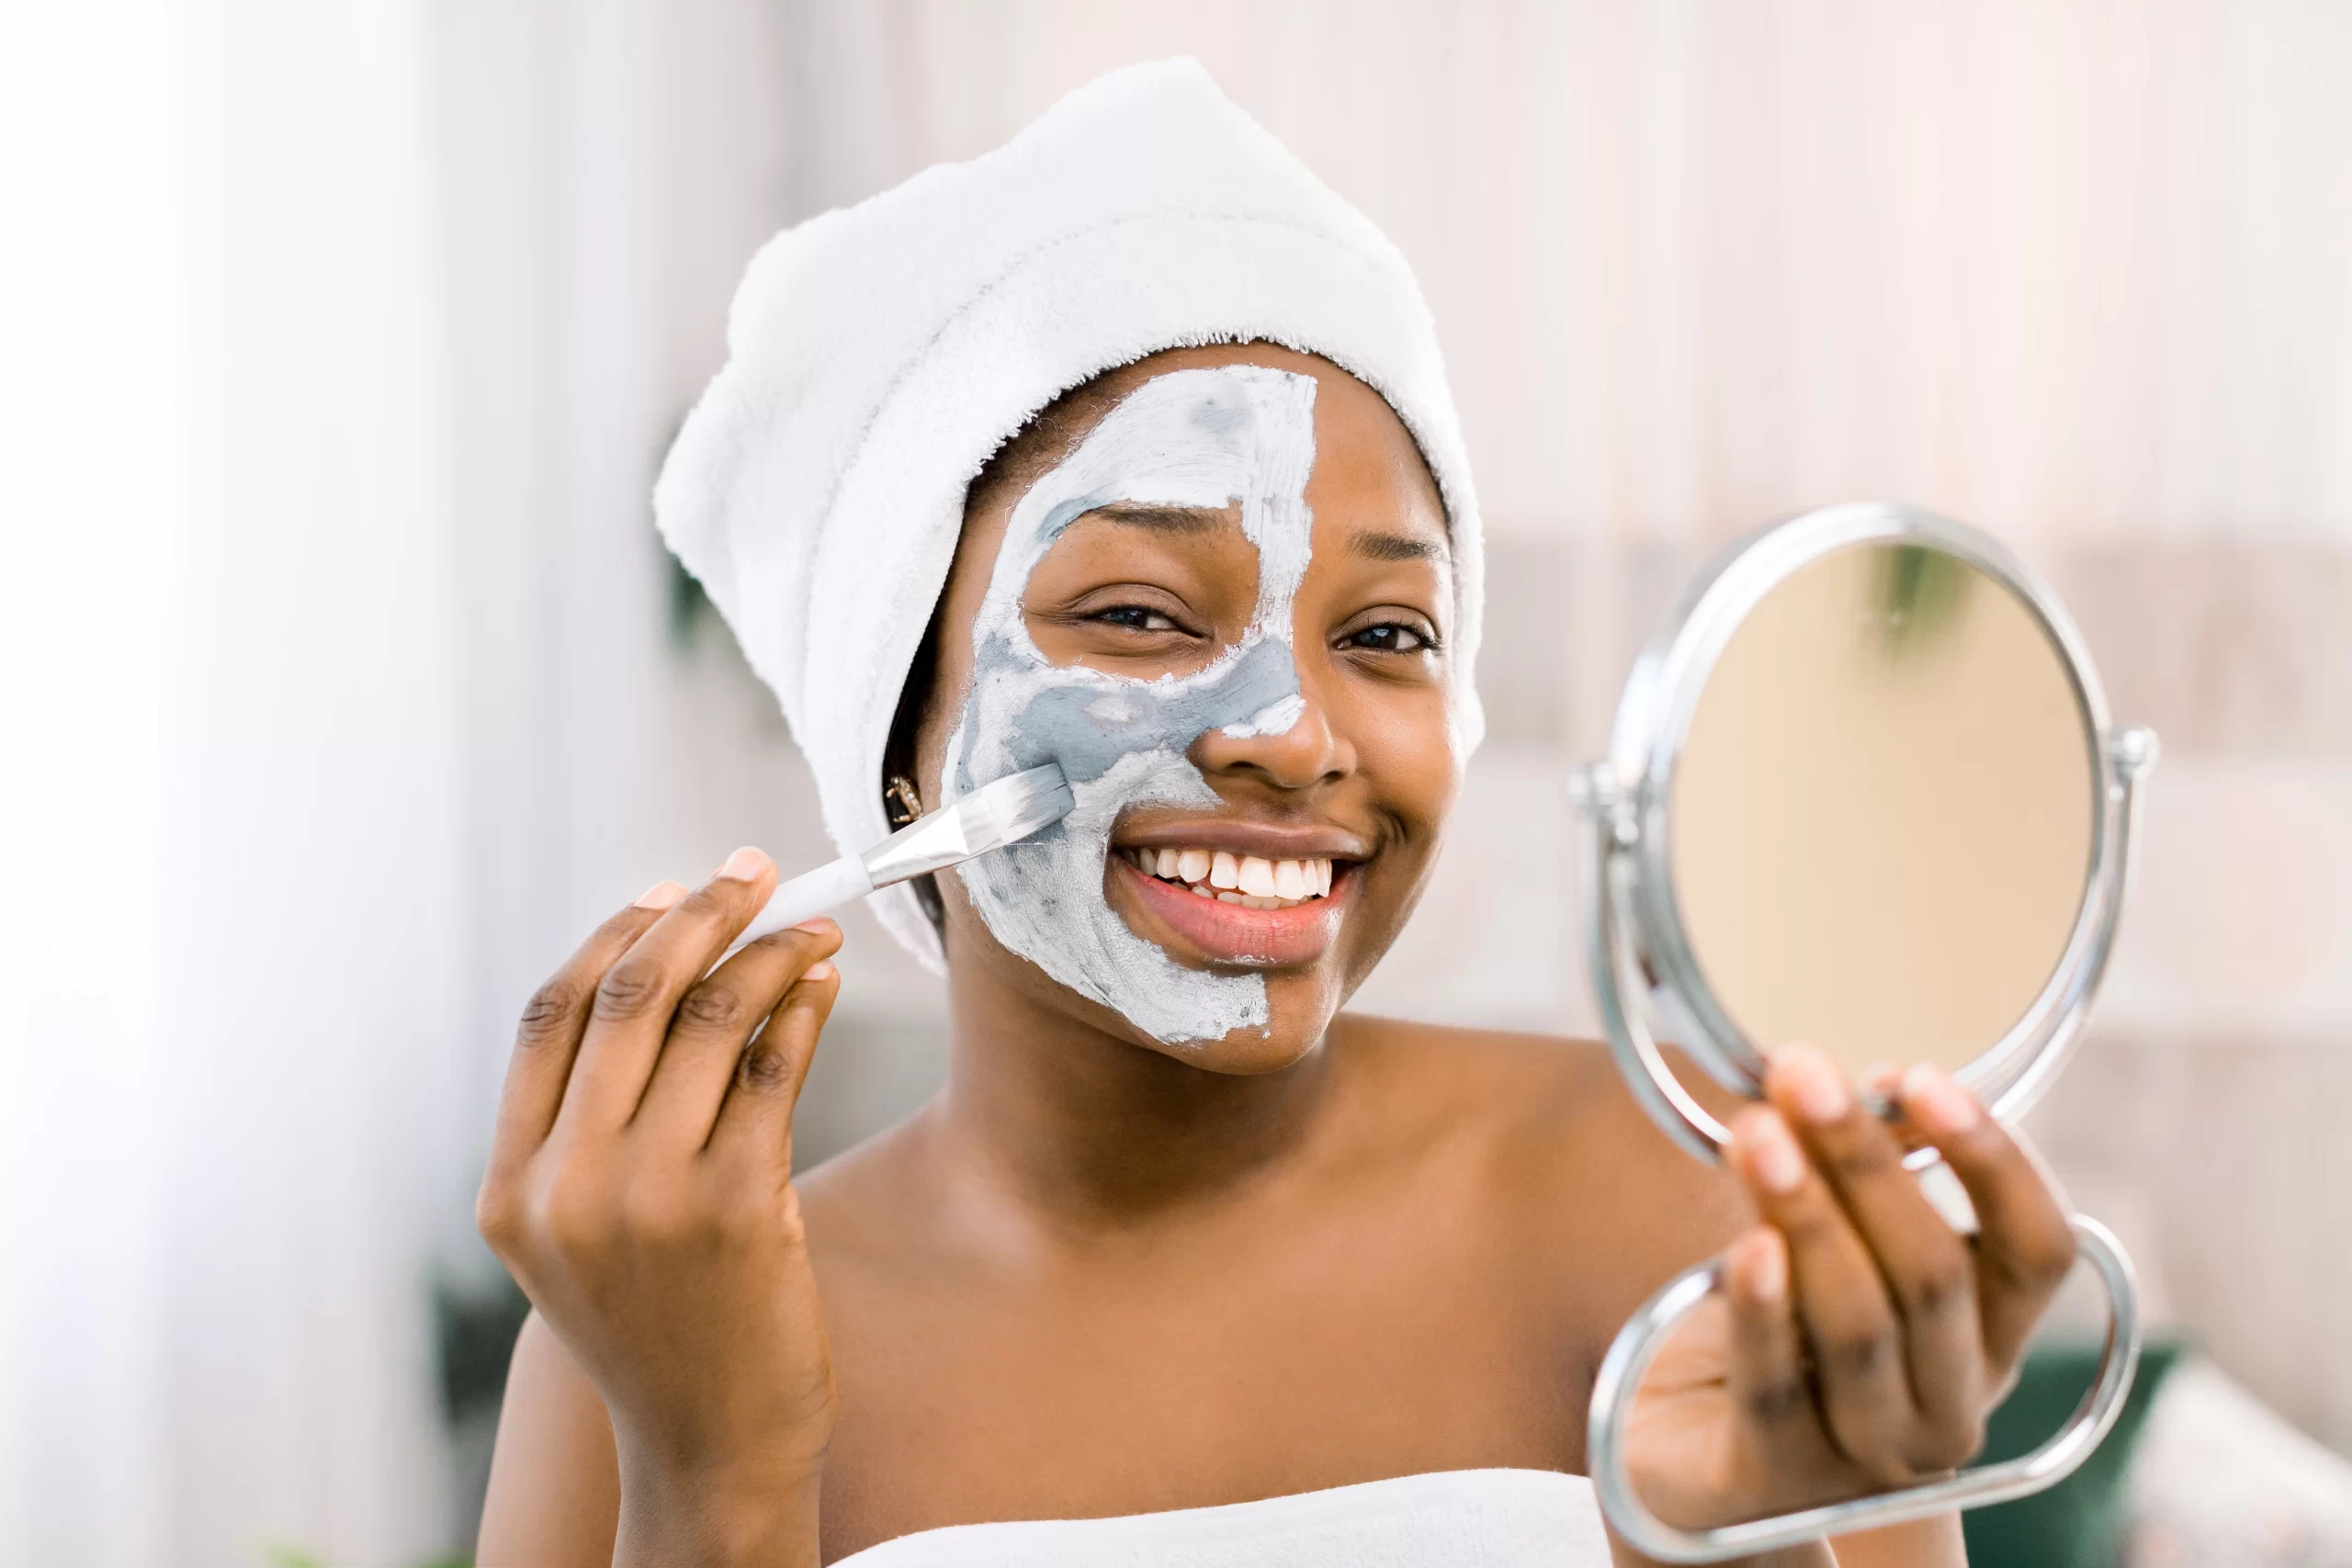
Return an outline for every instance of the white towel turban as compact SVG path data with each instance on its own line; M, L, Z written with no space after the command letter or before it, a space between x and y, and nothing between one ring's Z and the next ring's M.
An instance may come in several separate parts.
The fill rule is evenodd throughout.
M1068 96L1000 149L965 164L939 165L852 208L825 213L776 236L752 261L729 311L729 359L683 427L657 482L654 510L664 538L725 616L753 670L772 687L815 774L826 827L843 854L864 850L889 831L880 793L885 746L903 684L949 570L970 481L1004 441L1062 393L1110 369L1170 347L1261 339L1326 357L1383 393L1419 445L1450 515L1457 602L1451 651L1461 735L1473 747L1484 728L1471 680L1483 602L1479 517L1433 324L1409 268L1390 241L1223 95L1197 62L1178 60L1116 70ZM904 886L874 896L885 926L935 969L943 961L937 934Z

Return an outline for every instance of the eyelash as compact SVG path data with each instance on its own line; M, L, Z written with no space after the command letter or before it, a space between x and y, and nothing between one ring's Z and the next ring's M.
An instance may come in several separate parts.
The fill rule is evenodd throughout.
M1425 628L1402 622L1391 621L1360 628L1346 637L1341 646L1385 653L1413 654L1430 653L1438 649L1437 638ZM1411 647L1382 646L1362 640L1380 633L1396 633L1414 640Z
M1096 618L1132 631L1151 635L1183 630L1166 612L1143 605L1127 604L1113 606L1098 613ZM1140 624L1125 617L1136 617L1145 622L1157 621L1159 625Z
M1411 654L1434 653L1441 647L1434 634L1427 628L1397 620L1359 628L1341 640L1340 647L1381 653ZM1096 619L1142 635L1155 635L1185 630L1164 612L1143 604L1114 605L1096 613ZM1363 640L1382 633L1396 634L1399 637L1411 639L1411 646L1396 647Z

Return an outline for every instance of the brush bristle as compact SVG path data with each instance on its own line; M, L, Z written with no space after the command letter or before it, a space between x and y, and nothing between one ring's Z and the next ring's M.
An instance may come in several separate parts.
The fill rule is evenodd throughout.
M977 794L987 798L990 818L998 829L996 848L1020 840L1063 818L1074 807L1074 799L1058 765L1047 764L991 783Z

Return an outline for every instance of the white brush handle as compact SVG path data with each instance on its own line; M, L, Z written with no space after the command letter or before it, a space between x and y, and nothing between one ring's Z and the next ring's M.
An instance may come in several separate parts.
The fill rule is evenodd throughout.
M782 884L729 950L729 955L760 938L822 914L874 891L874 885L861 857L847 856Z

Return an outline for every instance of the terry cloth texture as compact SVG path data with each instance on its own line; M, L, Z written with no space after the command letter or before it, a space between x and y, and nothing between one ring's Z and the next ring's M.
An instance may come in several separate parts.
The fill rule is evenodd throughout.
M997 1522L926 1530L881 1543L842 1560L837 1568L1605 1568L1611 1560L1591 1485L1586 1478L1539 1471L1493 1469L1422 1474L1240 1504L1090 1520Z
M1178 60L1117 70L1068 96L1000 149L965 164L939 165L856 206L826 213L775 236L752 261L729 312L728 361L684 425L656 484L655 511L664 538L723 614L754 671L772 687L817 780L825 825L843 854L863 852L888 831L880 789L885 744L905 679L950 568L969 483L1001 444L1062 393L1105 371L1170 347L1262 339L1329 358L1382 393L1419 444L1448 510L1458 591L1451 656L1464 751L1484 729L1472 680L1483 594L1478 513L1431 317L1406 263L1390 242L1222 94L1197 62ZM874 897L886 926L935 969L943 963L937 934L903 885Z

